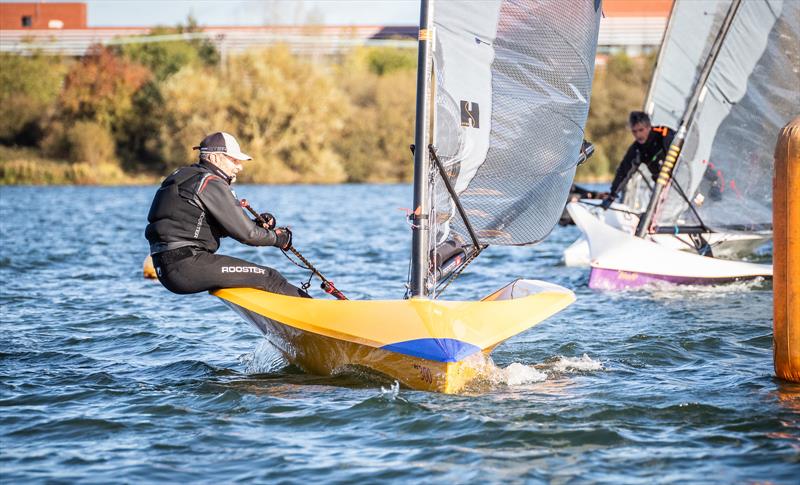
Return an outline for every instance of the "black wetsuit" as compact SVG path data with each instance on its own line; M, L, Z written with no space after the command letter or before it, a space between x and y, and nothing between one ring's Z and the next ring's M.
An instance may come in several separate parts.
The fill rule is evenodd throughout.
M642 144L635 142L628 149L617 170L610 189L610 197L615 198L619 191L636 171L642 162L648 167L654 182L657 178L663 161L675 135L675 131L665 126L654 126L651 130L646 141Z
M225 288L248 287L294 296L306 296L305 292L288 283L284 277L274 269L258 265L233 257L214 254L219 247L220 238L230 236L245 244L253 246L275 246L277 239L275 232L260 226L246 216L230 187L231 179L211 163L200 163L176 170L163 181L155 196L148 215L148 225L145 232L159 281L173 293L186 294Z

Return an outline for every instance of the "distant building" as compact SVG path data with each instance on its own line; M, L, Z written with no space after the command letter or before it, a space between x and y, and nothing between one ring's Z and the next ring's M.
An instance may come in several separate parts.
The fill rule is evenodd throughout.
M598 54L613 54L619 52L625 52L631 55L647 54L659 48L672 6L673 0L603 0L603 7L604 17L601 21L598 43Z
M146 27L86 27L86 3L0 3L0 51L22 53L39 52L57 55L81 56L91 44L113 44L175 40L176 36L142 39L151 30ZM349 26L303 25L299 26L228 27L202 27L199 32L177 36L185 38L206 38L212 41L223 54L277 44L288 44L295 52L327 55L340 53L344 50L357 45L389 45L416 49L417 26ZM651 52L659 48L673 0L603 0L604 17L601 21L598 45L598 61L602 63L607 55L623 51L633 56Z
M85 3L47 3L37 2L35 3L0 3L0 29L4 30L21 29L87 29L87 8Z

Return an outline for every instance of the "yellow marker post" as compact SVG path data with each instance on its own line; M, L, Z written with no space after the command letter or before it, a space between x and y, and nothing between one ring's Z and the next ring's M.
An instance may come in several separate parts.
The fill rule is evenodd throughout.
M775 149L775 168L773 180L773 233L774 239L773 260L774 274L773 278L774 298L774 336L773 345L774 365L777 378L800 383L800 115L782 129Z

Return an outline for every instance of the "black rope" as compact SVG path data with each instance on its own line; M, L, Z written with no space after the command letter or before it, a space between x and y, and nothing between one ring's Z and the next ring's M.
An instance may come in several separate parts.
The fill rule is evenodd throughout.
M326 279L298 250L291 246L285 249L280 248L283 253L292 263L301 268L311 271L311 277L316 276L322 281L321 288L327 293L332 295L340 300L346 300L346 296L334 286L332 282ZM266 229L268 229L267 221L252 207L246 199L240 200L240 206L248 211L254 216L257 223ZM305 265L303 266L297 263L287 255L286 250L290 251ZM309 280L309 288L310 286L310 278ZM307 289L307 286L302 289Z
M711 232L708 227L703 221L696 209L692 201L690 201L681 186L677 182L673 177L671 181L676 190L688 205L691 210L697 219L701 227L706 231Z
M653 187L652 183L648 180L646 175L641 169L641 164L637 165L637 172L642 178L648 189L652 191Z
M281 249L282 254L291 262L296 266L302 269L312 271L312 276L314 272L314 270L313 269L309 267L299 263L292 258L285 250Z
M286 251L281 249L282 254L293 264L301 269L310 271L308 279L305 283L301 283L301 286L304 291L307 291L311 286L311 282L316 272L311 268L307 266L301 264L296 261L291 257L289 255Z
M712 245L700 235L697 239L690 236L691 243L681 238L676 234L672 235L681 242L695 250L700 256L709 256L713 257ZM671 182L677 192L684 200L688 205L697 219L701 228L705 231L712 232L702 220L693 204L689 199L678 182L673 178ZM641 217L641 213L630 211L609 206L607 209L614 211ZM641 165L637 165L637 171L649 188L652 188L647 180L645 175L641 170ZM592 204L579 200L578 202L588 206L597 207L597 204Z
M696 209L695 205L693 203L688 197L685 192L675 178L672 176L670 181L679 195L680 195L687 204L694 214L698 221L700 226L706 231L711 232L706 224L705 225ZM647 179L646 175L641 171L641 164L637 166L637 171L647 185L648 189L652 190L653 186Z
M615 208L610 206L607 210L613 211L615 212L619 212L632 215L638 216L642 215L640 213L623 209ZM600 207L600 205L599 204L595 204L583 201L584 200L579 200L578 203L588 206L593 207Z

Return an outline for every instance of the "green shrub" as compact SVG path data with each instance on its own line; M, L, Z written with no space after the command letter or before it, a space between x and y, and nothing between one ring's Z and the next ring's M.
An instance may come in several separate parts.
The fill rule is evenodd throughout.
M42 127L51 113L55 101L59 93L66 70L65 65L58 57L41 55L27 56L0 53L0 142L31 145L38 142L42 135Z
M134 44L128 44L121 47L122 55L131 60L148 67L153 73L156 79L163 80L174 74L186 65L196 63L198 59L198 55L195 49L185 41L174 41L172 42L158 42Z
M200 39L148 42L153 36L166 36L199 32L196 21L190 16L185 25L180 25L175 28L159 27L152 29L149 35L143 37L141 43L130 43L121 45L118 49L122 56L129 60L147 67L153 74L153 78L144 84L133 94L131 109L124 112L114 125L114 132L117 145L117 153L122 159L124 168L129 170L144 169L157 172L163 172L167 165L163 159L163 155L159 140L160 131L166 120L167 116L163 108L164 98L161 90L163 82L186 66L193 66L201 70L203 66L215 67L219 61L219 54L213 44L207 39Z
M228 106L232 100L230 92L217 71L196 66L187 66L163 83L161 91L164 97L163 111L166 116L159 133L161 159L166 162L166 172L197 159L197 152L192 150L202 139L205 135L213 131L229 131L239 138L238 134L234 132L235 127L229 119ZM244 151L251 150L244 140L239 139Z
M162 155L161 145L159 137L167 116L164 107L164 101L160 85L155 80L145 83L132 97L132 109L124 114L115 125L116 153L121 158L124 170L139 170L144 169L154 172L163 173L166 167Z
M64 160L74 163L87 163L91 165L99 165L105 163L118 163L115 153L115 145L113 137L108 128L99 123L92 121L78 121L68 126L58 122L50 123L41 144L41 153L46 157Z
M242 181L279 183L290 182L331 183L344 181L345 174L337 154L331 148L334 139L339 136L350 103L334 85L331 77L322 68L294 55L284 46L231 56L222 71L187 66L164 83L163 89L167 119L160 134L164 156L172 166L181 165L197 157L191 149L208 133L219 130L229 132L237 137L244 151L255 157L242 174Z
M42 155L53 158L60 159L66 159L69 157L70 145L66 135L67 129L61 121L53 121L47 126L42 140L40 144Z
M86 163L93 166L97 166L106 163L117 163L115 155L115 145L113 137L107 128L97 122L89 121L78 121L66 131L66 139L68 146L70 161L74 163Z
M341 137L335 140L334 147L341 156L349 182L396 182L411 180L413 167L409 146L413 142L415 117L416 71L407 69L398 70L381 76L376 73L365 63L359 61L359 56L363 56L363 51L356 51L340 68L337 74L337 81L350 99L350 108Z
M213 44L205 39L162 41L150 42L147 37L176 35L197 32L196 24L190 18L188 27L180 26L176 28L160 27L152 29L148 35L141 38L141 42L134 42L123 44L118 48L123 56L137 63L148 67L158 81L163 81L187 65L198 64L213 66L218 63L219 56Z
M363 47L355 49L355 57L369 69L369 71L380 76L400 70L411 70L416 71L417 63L417 50L408 48L384 47Z

